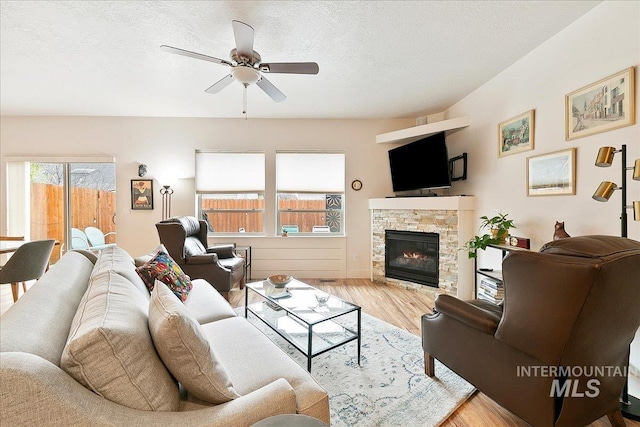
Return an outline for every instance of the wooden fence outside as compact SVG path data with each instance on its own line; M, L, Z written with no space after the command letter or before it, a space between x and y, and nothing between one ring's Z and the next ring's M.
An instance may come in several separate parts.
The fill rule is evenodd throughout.
M202 208L207 212L209 220L216 232L237 232L243 227L247 233L263 231L263 216L261 212L264 211L265 205L263 199L249 199L245 200L229 199L204 199ZM244 210L248 212L234 212L234 210ZM218 212L221 210L229 210L229 212ZM259 212L250 212L254 210Z
M258 211L264 211L265 206L264 200L256 199L248 200L226 199L208 199L203 201L203 209L207 212L209 220L216 232L238 232L242 227L247 233L264 231L262 212L237 212L233 210ZM326 225L325 212L284 212L281 218L282 225L297 225L300 232L312 232L313 225ZM279 208L283 210L326 210L326 202L322 200L281 200ZM229 212L219 212L225 210Z
M326 200L279 200L279 210L286 210L290 209L294 212L281 212L281 225L297 225L299 232L311 233L314 225L326 225L325 212L295 212L297 210L326 210Z
M60 185L36 183L31 183L31 196L30 207L31 211L30 224L31 239L37 239L54 238L62 244L55 247L52 257L52 261L59 259L61 249L69 249L64 240L64 188ZM116 205L115 192L85 188L71 187L71 221L72 227L82 230L90 226L97 227L104 233L115 232L115 221ZM108 244L116 241L113 234L107 237Z

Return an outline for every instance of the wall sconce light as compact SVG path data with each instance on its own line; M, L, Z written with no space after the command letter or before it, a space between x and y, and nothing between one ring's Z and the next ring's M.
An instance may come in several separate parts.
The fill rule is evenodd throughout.
M147 165L143 164L140 164L138 168L138 175L139 177L143 177L146 175L147 171Z

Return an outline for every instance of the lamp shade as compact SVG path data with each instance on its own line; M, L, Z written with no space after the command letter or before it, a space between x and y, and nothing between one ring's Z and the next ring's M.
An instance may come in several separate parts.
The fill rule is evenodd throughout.
M634 163L633 174L633 179L636 180L640 180L640 159L636 159Z
M614 191L618 188L616 184L608 181L603 181L601 183L592 197L593 199L601 202L605 202L609 200Z
M640 201L634 201L633 204L634 217L634 221L640 221Z
M607 167L611 166L613 161L616 150L614 147L602 147L599 149L595 164L596 166L601 167Z

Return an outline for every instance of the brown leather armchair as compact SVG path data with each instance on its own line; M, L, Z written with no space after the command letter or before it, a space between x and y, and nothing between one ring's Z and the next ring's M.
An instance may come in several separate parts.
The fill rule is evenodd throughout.
M626 380L630 344L640 324L640 242L612 236L581 236L546 243L539 252L512 251L503 261L504 301L500 306L482 300L462 301L447 295L436 298L434 313L422 316L422 342L425 355L425 373L434 376L434 357L450 368L492 399L534 426L581 426L607 415L613 426L624 424L620 411L619 399Z
M239 283L240 290L244 288L245 279L244 272L244 259L236 254L234 244L225 245L207 246L207 226L205 221L189 216L182 216L168 219L156 224L160 241L166 248L170 256L175 260L185 273L193 279L201 278L206 280L212 285L227 299L229 292L235 284Z

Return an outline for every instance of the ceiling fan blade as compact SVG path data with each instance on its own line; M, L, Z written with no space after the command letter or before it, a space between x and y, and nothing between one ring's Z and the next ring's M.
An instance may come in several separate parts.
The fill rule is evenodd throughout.
M180 55L202 60L215 63L231 66L234 66L231 62L221 59L201 54L182 49L164 45L160 47L163 51L167 52Z
M234 80L233 75L229 74L205 90L206 93L216 94L226 87Z
M254 41L254 29L250 26L240 21L233 20L232 23L236 44L236 50L238 55L245 57L248 59L252 59L254 53L253 49Z
M294 63L264 63L260 64L260 71L268 73L279 73L302 74L318 74L319 70L318 64L314 62L296 62Z
M263 76L256 84L258 86L268 95L276 102L281 102L286 100L286 96L269 81Z

